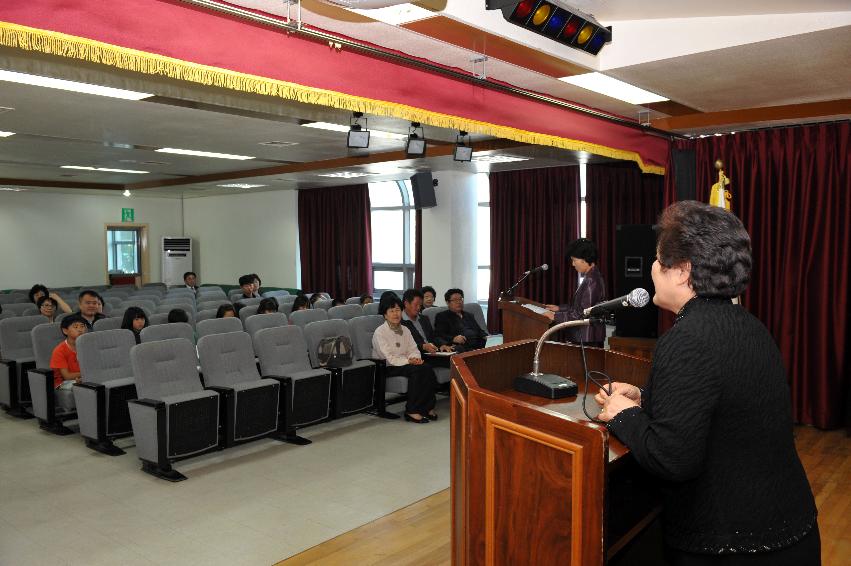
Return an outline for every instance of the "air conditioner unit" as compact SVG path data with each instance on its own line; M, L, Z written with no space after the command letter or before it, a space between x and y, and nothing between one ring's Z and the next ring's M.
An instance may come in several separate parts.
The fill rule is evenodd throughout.
M179 237L162 237L162 281L166 286L183 285L183 273L193 271L192 238Z

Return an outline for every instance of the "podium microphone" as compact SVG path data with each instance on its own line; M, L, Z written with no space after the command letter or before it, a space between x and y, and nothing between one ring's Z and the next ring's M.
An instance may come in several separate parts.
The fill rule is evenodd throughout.
M547 271L549 268L548 264L544 264L540 266L524 272L523 276L513 285L509 289L505 291L501 294L501 298L505 299L509 299L514 295L512 295L514 290L530 275L544 271Z
M541 349L546 338L555 332L565 328L588 326L595 321L592 319L583 319L564 322L551 327L541 336L536 345L532 372L520 376L515 378L514 385L515 390L528 394L555 399L578 395L578 385L569 379L552 374L546 374L539 372L539 361Z
M619 309L632 307L637 308L644 307L649 303L650 299L649 293L644 288L636 288L628 294L608 301L603 302L583 310L583 316L588 317L599 316Z

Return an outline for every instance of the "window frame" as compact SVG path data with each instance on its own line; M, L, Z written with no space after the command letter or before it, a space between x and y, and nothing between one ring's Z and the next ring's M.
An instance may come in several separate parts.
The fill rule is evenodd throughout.
M414 222L412 215L416 210L412 202L410 181L402 180L381 182L381 184L392 182L396 184L401 196L402 206L370 206L370 214L374 211L403 211L403 225L402 244L403 248L402 263L373 262L372 266L373 284L373 295L379 295L387 290L400 291L413 287L415 275L415 260L412 245L415 239L413 226ZM387 289L375 287L376 272L402 272L403 289Z

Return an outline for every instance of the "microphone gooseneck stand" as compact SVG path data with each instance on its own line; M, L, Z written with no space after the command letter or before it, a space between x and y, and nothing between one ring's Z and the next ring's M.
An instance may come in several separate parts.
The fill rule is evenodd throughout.
M513 297L513 293L516 288L533 272L531 270L524 273L523 277L519 280L507 290L501 293L501 298L507 300L511 300Z

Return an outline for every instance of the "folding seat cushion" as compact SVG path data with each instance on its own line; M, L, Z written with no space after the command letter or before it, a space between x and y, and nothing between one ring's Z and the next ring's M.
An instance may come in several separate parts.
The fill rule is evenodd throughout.
M264 298L273 297L277 298L284 296L288 296L290 295L289 291L283 290L275 290L273 291L267 291L261 294Z
M332 299L321 299L316 301L313 308L316 309L321 309L327 311L331 308L333 301Z
M278 312L283 314L289 318L289 317L292 312L293 302L279 302Z
M109 317L97 320L93 326L93 331L98 332L102 331L119 329L123 321L123 312L121 317Z
M177 338L184 338L194 343L195 340L193 327L187 323L166 323L149 326L143 329L140 334L141 342L159 341Z
M463 310L473 315L473 316L480 327L485 333L489 334L486 321L484 315L481 305L475 302L471 303L464 303Z
M74 433L62 424L61 419L74 415L73 404L73 395L70 390L54 391L54 370L50 369L50 362L53 351L65 338L58 323L46 323L38 325L31 330L35 367L28 370L27 375L32 402L33 415L39 420L39 424L42 429L61 435ZM57 403L57 395L70 396L69 401Z
M337 319L348 320L365 315L363 309L359 304L343 305L332 307L328 310L328 315L329 319Z
M288 320L286 315L279 313L275 313L271 314L263 314L250 316L245 319L244 326L246 332L253 337L256 332L262 329L280 326L288 326Z
M224 446L228 446L272 434L277 431L281 385L276 379L262 379L257 368L251 337L244 332L205 335L198 343L198 354L206 387L215 389L222 396L221 402L225 404L224 433Z
M212 309L199 310L196 314L195 321L196 319L196 324L201 321L215 318L217 313L217 308L210 308Z
M81 434L89 448L108 455L119 455L125 452L112 444L112 439L130 435L132 431L127 401L137 397L130 359L130 351L136 344L132 331L120 328L83 334L77 341L77 354L81 370L81 382L73 386L73 391Z
M258 305L254 304L255 305L248 305L244 306L238 310L240 320L243 322L243 326L245 326L246 319L257 314Z
M447 307L430 307L423 310L421 314L426 315L434 328L435 323L435 319L438 314L443 311L447 310Z
M239 331L243 330L242 324L239 318L235 317L215 319L214 318L198 322L196 326L196 331L198 339L211 334L224 333Z
M13 314L16 316L23 316L26 311L34 307L33 303L27 302L19 302L15 303L7 303L2 306L4 313L8 313Z
M369 303L363 306L364 312L367 315L378 315L378 310L379 304L376 302L372 303Z
M332 372L335 395L334 417L338 417L363 411L373 407L374 403L375 375L376 365L370 361L360 360L353 360L351 365L341 368L325 368ZM308 349L308 353L312 366L316 368L320 367L317 351L322 338L346 337L351 342L348 322L336 318L335 320L322 320L310 323L304 327L304 334Z
M172 462L218 448L219 393L203 388L198 372L195 346L188 340L180 338L169 340L144 343L134 346L129 353L139 398L129 402L128 406L137 450L144 471L162 479L179 481L187 478L171 467Z
M272 327L258 330L253 336L254 349L259 361L262 375L287 379L282 382L284 389L282 412L288 441L300 444L306 444L311 442L295 435L296 429L328 419L331 393L332 373L325 369L312 369L307 350L307 346L301 327L291 325Z
M23 407L31 405L31 398L28 379L26 377L27 370L35 365L31 332L36 326L47 322L46 317L39 315L24 317L18 316L0 320L0 403L7 411L11 415L22 418L32 418L31 414L25 411Z
M289 317L290 324L296 325L303 328L308 324L313 322L327 320L328 318L327 312L321 309L307 309L309 310L304 310L292 312Z

